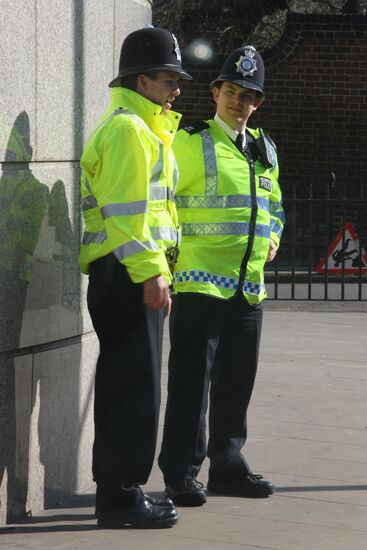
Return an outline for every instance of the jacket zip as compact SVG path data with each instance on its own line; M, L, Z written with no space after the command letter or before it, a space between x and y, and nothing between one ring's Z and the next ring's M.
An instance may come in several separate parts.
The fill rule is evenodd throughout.
M242 294L242 290L246 275L247 266L253 247L255 234L255 230L258 208L256 197L256 185L254 168L254 164L253 160L247 152L245 152L244 155L249 165L250 179L251 210L251 215L250 219L248 241L246 250L240 266L240 271L238 285L235 294L232 296L235 297Z

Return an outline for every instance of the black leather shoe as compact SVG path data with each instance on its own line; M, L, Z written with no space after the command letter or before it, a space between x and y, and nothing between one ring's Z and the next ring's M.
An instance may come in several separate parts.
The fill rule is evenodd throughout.
M247 497L254 498L265 498L274 493L274 485L271 483L263 479L264 478L260 475L249 473L237 480L229 480L209 478L207 486L208 491L211 493L229 496Z
M137 528L167 528L172 526L178 522L178 515L173 505L159 505L152 502L151 498L145 496L139 503L132 507L127 508L114 511L100 512L97 515L97 524L99 528L110 529Z
M146 493L144 493L144 497L154 505L160 506L164 506L174 508L174 506L173 501L169 498L165 496L164 496L160 498L153 497Z
M186 480L178 484L167 485L165 491L165 495L172 500L175 505L190 506L200 506L204 504L207 500L205 491L203 489L203 484L199 482L194 479Z

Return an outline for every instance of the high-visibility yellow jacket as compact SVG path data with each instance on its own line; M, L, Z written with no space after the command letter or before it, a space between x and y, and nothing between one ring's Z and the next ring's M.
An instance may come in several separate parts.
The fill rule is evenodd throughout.
M81 183L82 204L85 227L80 256L80 270L87 275L89 263L112 252L121 263L125 265L132 281L138 283L161 273L170 284L171 278L165 254L165 248L177 244L179 237L177 213L173 199L173 191L177 181L177 171L171 147L181 116L173 111L162 114L162 108L137 93L124 88L111 88L111 107L102 118L87 143L81 159L82 174Z
M182 233L182 240L174 277L175 292L198 292L226 299L232 298L240 284L248 303L259 304L266 296L264 281L264 266L268 253L271 238L278 247L283 225L284 217L281 202L281 193L278 182L278 166L275 146L270 139L265 138L266 151L272 163L267 169L259 158L253 164L240 152L221 127L213 120L207 120L207 127L198 132L194 127L180 130L177 135L173 147L179 170L179 182L176 194L176 201ZM263 130L249 130L254 139L264 136Z

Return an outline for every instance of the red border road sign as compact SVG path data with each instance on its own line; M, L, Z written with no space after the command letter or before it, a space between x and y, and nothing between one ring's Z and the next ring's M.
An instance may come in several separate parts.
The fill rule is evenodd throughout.
M357 274L360 272L360 268L356 266L353 266L353 262L359 255L360 249L359 238L351 223L346 221L344 228L344 230L341 228L333 241L329 246L326 257L322 258L315 267L315 271L321 273L325 272L325 265L327 261L328 273L335 274L342 274L342 258L344 253L344 273L349 274ZM367 255L362 247L361 254L362 272L367 272ZM345 249L343 253L343 232L345 233L344 241ZM355 251L358 251L358 255L355 257ZM354 258L350 255L354 252Z

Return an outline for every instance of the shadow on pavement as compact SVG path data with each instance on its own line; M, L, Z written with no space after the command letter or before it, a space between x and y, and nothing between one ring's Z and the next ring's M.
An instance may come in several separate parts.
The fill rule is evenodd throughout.
M363 490L363 491L367 490L367 485L327 485L325 486L286 486L280 487L276 486L276 493L287 492L305 492L324 491L328 492L333 491L359 491Z
M78 523L74 523L76 524L64 525L65 524L59 525L46 526L28 525L30 526L22 524L22 525L18 527L15 526L3 528L0 529L0 535L17 535L21 534L30 535L39 533L68 532L79 532L95 530L97 529L97 524L89 525L85 525ZM73 521L79 520L78 522L84 521L91 518L88 516L73 516Z

